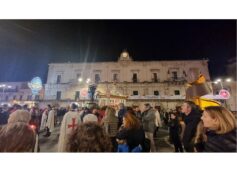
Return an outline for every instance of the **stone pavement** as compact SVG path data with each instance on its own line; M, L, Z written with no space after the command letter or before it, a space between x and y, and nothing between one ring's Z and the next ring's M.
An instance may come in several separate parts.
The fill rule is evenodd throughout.
M40 152L57 152L57 148L58 140L59 136L60 126L56 126L50 137L44 137L42 136L46 133L45 132L41 133L39 137ZM174 147L168 141L168 130L160 128L158 132L156 138L154 138L157 150L157 152L174 152Z

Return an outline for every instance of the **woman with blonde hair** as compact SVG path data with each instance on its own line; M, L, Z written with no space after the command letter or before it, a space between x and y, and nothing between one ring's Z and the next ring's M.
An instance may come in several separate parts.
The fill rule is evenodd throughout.
M205 128L207 128L207 142L206 142L204 147L204 151L209 152L236 152L236 145L237 147L236 140L236 132L237 134L236 127L236 120L233 114L225 108L221 106L208 106L210 107L206 107L201 118L203 122Z
M28 111L24 110L17 110L15 111L9 115L8 123L22 122L28 124L29 124L31 117L30 118L30 113Z

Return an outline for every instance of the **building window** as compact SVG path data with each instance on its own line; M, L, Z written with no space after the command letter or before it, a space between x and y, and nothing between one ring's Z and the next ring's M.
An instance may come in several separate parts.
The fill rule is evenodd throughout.
M32 100L32 96L30 95L27 96L27 101L28 101Z
M115 73L113 75L113 81L118 81L118 75L119 74Z
M36 95L35 98L35 100L39 100L39 95Z
M57 75L57 79L56 83L58 84L61 83L61 75Z
M158 78L157 73L153 73L153 82L158 82Z
M76 77L77 77L78 80L81 76L81 73L77 73Z
M133 91L133 95L138 95L138 91Z
M154 95L159 96L159 91L154 91Z
M174 93L176 95L180 95L180 91L179 90L175 90Z
M133 75L132 79L133 83L137 83L138 81L137 77L137 73L133 73Z
M61 100L61 91L57 91L56 98L57 100Z
M173 71L172 73L172 77L175 81L178 77L177 76L177 71Z
M95 74L95 83L99 83L100 81L100 75L99 74Z
M20 95L19 100L21 101L23 97L24 96Z
M76 91L75 94L75 101L78 101L80 98L80 91Z

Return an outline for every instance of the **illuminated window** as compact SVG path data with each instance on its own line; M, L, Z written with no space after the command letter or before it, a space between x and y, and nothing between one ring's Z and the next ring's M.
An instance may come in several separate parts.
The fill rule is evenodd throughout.
M57 91L56 98L57 100L61 100L61 91Z
M57 75L57 79L56 83L58 84L61 83L61 75Z
M95 83L99 83L100 81L100 75L99 74L95 74Z

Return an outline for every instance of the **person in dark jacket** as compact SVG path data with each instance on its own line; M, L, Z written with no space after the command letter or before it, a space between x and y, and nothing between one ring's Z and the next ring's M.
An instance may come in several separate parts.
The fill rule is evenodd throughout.
M175 147L175 152L183 152L183 149L182 144L180 138L180 128L179 119L176 113L171 112L170 115L170 120L168 124L170 128L170 135L172 140Z
M119 106L118 117L119 123L118 121L118 126L119 128L122 124L124 115L125 115L126 111L126 109L123 103L119 103L118 107Z
M130 152L131 152L136 148L139 146L143 146L143 144L145 140L145 134L141 126L139 121L132 113L128 112L124 115L123 124L121 128L116 137L117 139L118 144L120 144L127 145L129 153Z
M184 147L186 152L194 152L194 148L193 139L196 133L196 130L197 126L201 119L201 114L197 108L197 106L191 101L185 101L182 106L181 108L182 113L184 113L185 130L184 131L183 139L182 139Z
M204 146L204 152L236 152L237 150L237 144L236 137L237 133L236 126L236 120L233 114L225 108L221 106L208 106L210 107L206 107L201 118L203 122L205 128L209 129L208 130L206 134L207 136L207 140Z
M9 116L9 114L7 104L6 106L5 104L0 112L0 125L4 125L7 124Z
M146 138L148 138L150 140L151 144L151 152L156 152L156 148L153 135L155 128L156 128L155 121L156 118L155 111L151 106L149 103L146 103L144 108L144 111L142 115L143 130L144 128Z

